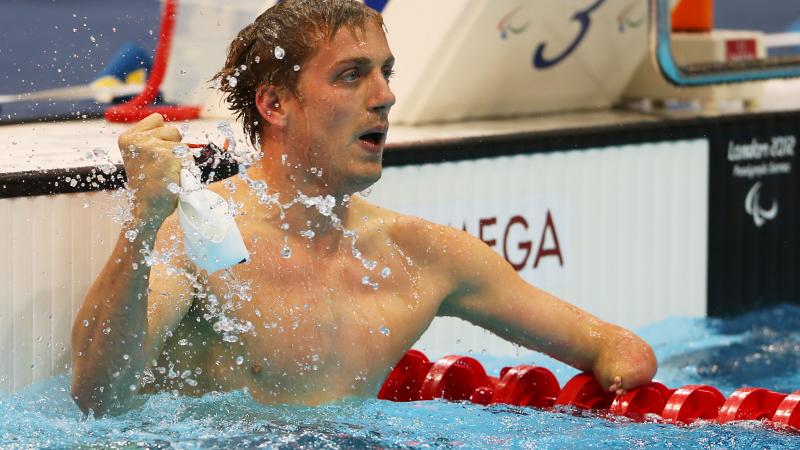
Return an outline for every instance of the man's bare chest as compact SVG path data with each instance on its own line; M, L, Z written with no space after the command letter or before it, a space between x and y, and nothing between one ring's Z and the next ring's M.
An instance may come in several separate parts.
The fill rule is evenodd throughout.
M376 277L373 283L363 283L364 270L347 267L342 270L300 271L299 267L285 265L261 272L257 271L259 261L254 260L247 270L237 270L213 280L206 291L198 297L191 313L164 349L171 359L184 361L176 371L201 369L207 390L247 388L263 401L298 401L290 397L300 392L308 399L355 395L371 395L390 368L427 328L438 310L437 293L420 287L408 270L393 264L388 270L397 276Z

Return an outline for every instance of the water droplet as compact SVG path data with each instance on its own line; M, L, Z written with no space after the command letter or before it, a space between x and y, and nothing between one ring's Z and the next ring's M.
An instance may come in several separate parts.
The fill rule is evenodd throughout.
M336 202L334 197L330 195L327 195L317 203L317 208L320 213L326 217L331 215L332 211L335 206Z
M285 56L285 51L282 47L278 46L276 46L274 50L274 55L276 59L282 60Z
M369 276L364 276L361 281L363 285L370 285L371 281Z
M96 38L94 36L90 36L90 40L93 44L94 43L96 42Z
M186 158L192 155L192 150L186 145L181 144L173 146L172 151L175 157L181 159Z
M137 388L135 384L131 384L130 386L129 384L129 390L132 392L136 391Z
M385 336L389 336L390 334L390 329L383 325L382 324L379 330L379 332Z
M281 257L289 259L292 255L292 251L290 247L287 246L289 245L284 245L280 253Z
M107 327L102 330L103 334L108 335L110 334L111 330L111 328L109 327Z
M128 354L123 354L123 358L124 360L128 360L130 358Z
M232 76L228 76L226 79L227 82L230 87L234 87L238 84L238 80L236 77Z
M299 66L301 65L294 65L293 70L297 72L298 71L299 71L301 67Z
M134 242L138 234L137 230L130 229L132 230L127 230L125 233L125 238L130 242Z
M384 267L381 272L380 274L382 278L388 278L391 274L391 269L388 267Z
M184 346L188 344L188 340L184 338L178 341L178 343L180 346Z
M89 323L89 321L87 320L83 320L83 323L84 327L88 327Z
M255 63L260 63L260 56L256 55L254 59Z
M172 182L168 184L167 188L170 192L174 194L179 194L181 191L181 187L177 184L178 183Z
M239 365L241 365L243 363L244 359L242 356L237 356L236 360L236 364Z

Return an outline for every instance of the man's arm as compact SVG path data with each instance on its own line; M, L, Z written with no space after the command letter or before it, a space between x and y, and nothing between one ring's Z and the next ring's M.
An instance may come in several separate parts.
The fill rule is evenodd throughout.
M447 278L451 279L455 288L440 306L440 314L459 317L489 330L508 340L549 355L578 369L592 371L603 387L612 391L621 392L649 382L655 374L657 366L656 359L650 346L630 331L600 320L587 312L529 284L520 277L508 262L478 239L462 231L446 228L427 233L438 250L430 253L440 255L436 264L445 270Z
M100 415L125 411L138 388L140 377L147 363L163 344L163 333L175 327L191 306L191 288L185 278L168 274L163 263L152 268L143 262L142 248L168 251L169 240L164 238L178 233L175 219L165 220L175 209L177 197L166 189L168 182L177 182L180 164L172 155L172 148L180 139L180 134L172 127L164 127L162 116L152 115L121 135L119 139L130 187L135 193L134 219L122 231L110 257L89 291L76 317L72 330L72 395L79 407L86 413L90 409ZM167 301L172 307L160 307ZM148 320L148 304L152 312ZM178 259L174 264L186 264ZM156 301L154 296L166 300Z

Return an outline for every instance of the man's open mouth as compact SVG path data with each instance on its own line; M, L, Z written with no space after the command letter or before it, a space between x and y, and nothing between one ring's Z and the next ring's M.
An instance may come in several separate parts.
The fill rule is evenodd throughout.
M383 141L385 134L378 132L374 132L372 133L367 133L360 136L359 139L373 145L380 145Z

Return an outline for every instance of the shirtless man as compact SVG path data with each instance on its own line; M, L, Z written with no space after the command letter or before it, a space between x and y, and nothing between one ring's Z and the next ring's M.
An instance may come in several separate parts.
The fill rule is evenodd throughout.
M143 264L141 248L154 248L162 254L179 253L182 236L174 213L178 197L166 187L177 182L181 163L172 153L182 136L159 115L150 115L119 137L130 189L135 191L134 221L125 226L106 265L90 289L72 328L72 395L82 411L113 415L131 408L136 393L166 390L191 395L245 388L260 402L318 404L349 396L375 396L389 370L418 339L436 316L458 316L530 349L543 352L582 370L591 370L606 389L621 392L650 381L657 368L652 349L632 333L603 321L523 281L506 261L478 239L458 230L382 209L354 195L378 181L390 109L396 100L388 85L394 61L378 13L352 0L286 0L259 17L232 42L225 67L217 76L230 104L243 121L245 130L264 155L246 171L249 178L266 182L271 196L277 193L284 204L299 196L332 196L337 201L330 216L299 203L284 209L262 205L241 176L209 187L243 205L236 220L252 255L249 262L209 275L178 254L167 263ZM378 263L372 271L353 255L354 244L364 259ZM378 289L361 282L365 274L378 283ZM292 249L290 258L280 254L285 245ZM313 229L313 239L299 232ZM355 244L347 229L357 233Z

